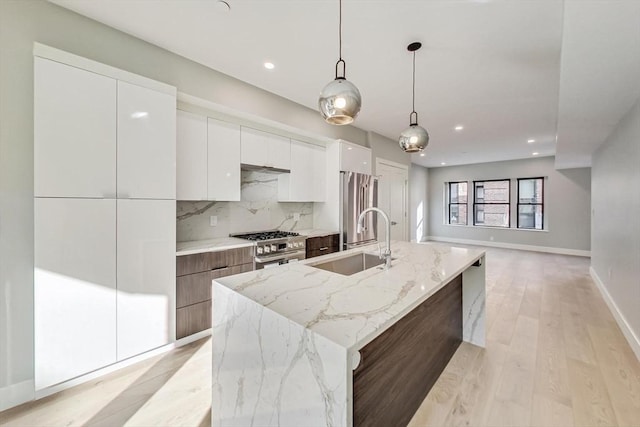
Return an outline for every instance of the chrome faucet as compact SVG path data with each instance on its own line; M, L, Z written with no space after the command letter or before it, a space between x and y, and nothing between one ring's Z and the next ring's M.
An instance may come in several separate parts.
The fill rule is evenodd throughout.
M357 232L361 232L363 229L363 222L365 214L369 212L378 212L384 219L386 223L386 247L384 251L380 254L380 258L385 260L385 269L391 268L391 252L390 243L391 223L388 216L384 211L380 209L375 207L364 209L359 216L357 226Z

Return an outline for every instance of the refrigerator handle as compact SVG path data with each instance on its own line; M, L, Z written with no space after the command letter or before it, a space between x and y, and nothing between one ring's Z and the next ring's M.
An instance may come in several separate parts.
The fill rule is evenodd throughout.
M357 214L359 218L360 213L365 209L366 193L366 185L365 187L364 185L360 187L360 202L358 208L359 208ZM362 231L366 231L367 229L367 218L363 218L363 226Z

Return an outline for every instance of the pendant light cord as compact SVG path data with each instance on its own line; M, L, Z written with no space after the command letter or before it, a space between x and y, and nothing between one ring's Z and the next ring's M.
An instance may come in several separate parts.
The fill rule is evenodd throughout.
M413 93L412 102L412 113L416 113L415 108L415 60L416 54L415 56L415 51L413 51L413 82L412 89Z
M339 0L339 61L342 61L342 0Z

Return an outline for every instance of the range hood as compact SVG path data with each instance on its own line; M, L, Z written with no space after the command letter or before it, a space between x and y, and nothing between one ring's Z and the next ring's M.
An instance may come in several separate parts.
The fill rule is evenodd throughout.
M276 167L263 166L247 164L241 163L241 170L246 171L254 171L266 173L280 174L284 173L288 173L292 172L288 169L274 168Z

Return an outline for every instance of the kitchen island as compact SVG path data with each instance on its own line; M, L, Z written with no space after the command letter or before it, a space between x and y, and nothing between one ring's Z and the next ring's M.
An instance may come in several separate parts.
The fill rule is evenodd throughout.
M213 281L213 367L212 424L226 426L274 425L293 426L403 425L408 422L462 340L484 347L485 299L484 251L429 243L392 242L393 264L388 270L373 267L349 276L317 268L311 265L363 252L377 252L377 245L336 253L306 261L219 279Z

